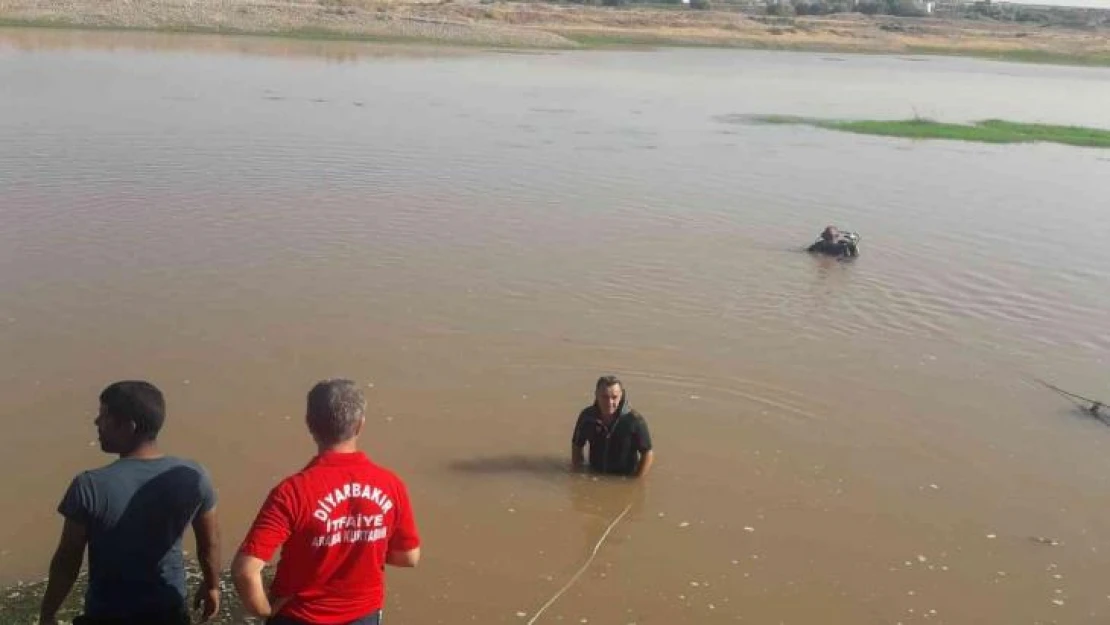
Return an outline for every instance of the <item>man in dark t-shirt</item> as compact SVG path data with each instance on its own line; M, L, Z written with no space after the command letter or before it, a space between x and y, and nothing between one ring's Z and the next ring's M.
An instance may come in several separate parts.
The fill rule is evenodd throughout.
M585 463L583 451L585 446L589 445L588 460L590 470L599 473L641 477L646 475L655 459L650 434L646 421L642 415L630 407L623 385L616 376L602 376L595 385L595 402L579 414L572 437L572 466L576 469L581 469Z
M101 450L121 457L108 466L80 473L72 482L57 509L65 520L61 540L50 566L50 577L40 613L40 623L55 624L58 608L69 593L78 574L86 545L89 553L89 580L83 615L74 620L74 625L188 625L191 619L187 607L182 542L183 533L190 524L195 532L203 579L197 593L197 605L203 605L202 620L209 620L219 609L219 551L215 493L206 471L195 462L162 455L157 449L156 438L164 421L165 405L161 392L148 382L128 381L113 383L102 392L96 422Z

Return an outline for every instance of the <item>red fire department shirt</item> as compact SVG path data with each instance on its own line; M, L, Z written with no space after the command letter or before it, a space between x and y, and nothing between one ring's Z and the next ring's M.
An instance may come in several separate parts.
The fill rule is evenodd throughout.
M293 598L280 610L283 616L323 625L346 623L375 612L383 606L385 561L388 551L409 551L420 544L406 488L401 480L391 472L375 464L362 452L344 453L327 452L315 458L300 472L284 480L271 491L240 548L241 553L269 561L280 546L282 554L271 589L272 596Z

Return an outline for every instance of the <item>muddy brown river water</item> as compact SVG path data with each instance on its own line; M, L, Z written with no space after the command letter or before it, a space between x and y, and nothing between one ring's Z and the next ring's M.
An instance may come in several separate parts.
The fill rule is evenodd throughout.
M304 394L315 380L340 374L366 383L372 411L364 448L408 480L425 543L425 562L415 571L390 571L388 613L394 623L524 623L580 566L611 519L632 503L584 576L544 614L540 623L1095 623L1110 616L1110 430L1032 379L1042 377L1081 394L1110 397L1110 152L1060 146L914 142L745 123L748 114L1040 121L1110 127L1110 70L1016 65L971 60L709 50L613 51L518 54L184 36L0 30L0 502L0 584L43 575L61 522L53 509L74 473L108 461L92 443L97 392L113 379L143 377L163 387L170 407L163 447L206 463L218 485L229 552L270 486L313 453L302 423ZM598 374L616 372L652 427L659 461L643 484L569 476L564 470L571 427ZM862 232L861 258L846 264L799 253L829 222Z

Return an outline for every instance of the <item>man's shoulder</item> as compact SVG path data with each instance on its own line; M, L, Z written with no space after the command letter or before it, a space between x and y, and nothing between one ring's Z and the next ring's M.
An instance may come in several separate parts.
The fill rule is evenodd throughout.
M173 455L167 455L162 458L168 466L182 465L191 467L199 470L203 470L203 467L200 462L192 459Z
M109 476L119 471L122 461L117 459L101 466L84 470L77 474L77 479L95 479L104 476Z
M378 484L404 487L404 481L395 471L370 460L364 474Z
M124 493L134 489L147 488L173 492L183 497L199 493L203 496L213 490L212 481L207 471L199 462L189 459L172 456L164 456L153 460L119 460L108 465L88 472L90 482L107 492Z
M592 404L580 410L578 418L581 419L592 418L596 418L599 416L600 412L596 404Z
M163 469L168 471L183 468L188 469L197 473L207 476L208 472L200 462L191 459L174 456L165 456L163 459Z
M283 478L272 488L272 492L297 492L302 490L307 481L311 480L316 472L312 466L307 466L298 471Z
M180 503L197 497L206 498L212 491L212 486L203 467L195 461L168 456L151 460L119 459L105 465L80 472L74 478L60 506L61 513L70 518L81 510L88 512L111 510L118 506L125 505L140 493L145 497L159 497L161 503L156 509L164 510L171 509L173 503Z
M336 474L334 467L310 462L307 466L283 479L273 489L279 490L300 492L306 488L309 483L332 482ZM392 470L367 458L365 462L361 462L354 466L345 467L341 473L345 479L357 479L376 482L380 484L391 483L404 484L403 480Z
M98 482L111 481L113 475L106 470L112 465L107 465L100 467L81 471L74 476L70 483L69 490L74 491L89 492L93 490Z
M105 483L114 483L122 476L126 475L132 472L132 466L126 461L122 459L118 459L107 464L94 468L88 469L77 474L73 481L79 485L93 485Z
M139 460L122 458L102 466L84 471L79 475L88 475L92 477L108 476L124 472L142 469L154 469L158 471L170 470L183 467L202 473L207 472L199 462L189 459L176 456L167 455L151 460Z

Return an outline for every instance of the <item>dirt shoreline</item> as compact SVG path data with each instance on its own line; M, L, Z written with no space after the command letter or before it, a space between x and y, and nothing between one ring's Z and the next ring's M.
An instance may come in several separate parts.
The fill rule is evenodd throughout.
M431 4L397 0L320 0L316 2L241 0L0 0L0 25L287 36L311 39L339 39L535 49L565 49L619 46L705 46L816 51L849 53L961 55L1018 61L1110 66L1110 28L1083 30L969 19L872 17L856 14L842 14L818 17L770 18L726 10L699 11L690 9L639 6L617 8L526 3L477 4L466 1Z
M7 625L36 625L46 583L44 579L28 583L19 583L3 588L3 598L0 598L0 623ZM220 581L221 591L221 610L209 621L210 625L230 625L234 623L261 623L260 619L250 617L244 609L235 592L229 573L225 571ZM83 570L77 581L58 614L60 623L69 623L80 614L84 595L87 588L87 571ZM200 576L199 569L194 561L186 560L186 582L191 602Z

